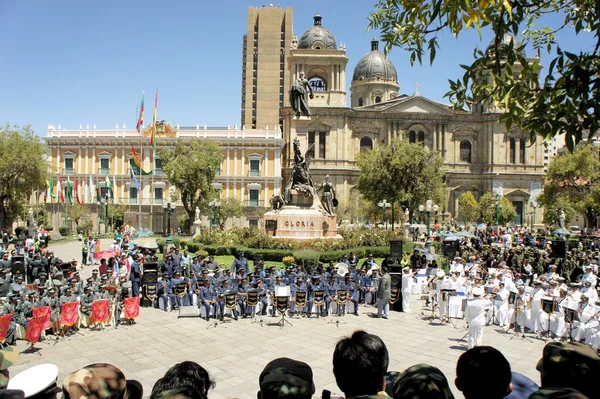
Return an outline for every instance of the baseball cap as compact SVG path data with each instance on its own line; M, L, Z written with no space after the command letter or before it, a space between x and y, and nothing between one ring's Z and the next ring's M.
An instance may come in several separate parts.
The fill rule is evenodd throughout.
M6 370L14 364L19 358L19 351L15 348L17 347L9 346L0 350L0 371ZM6 388L8 381L8 377L0 373L0 389Z
M445 375L437 368L427 364L417 364L406 369L399 377L394 384L394 398L432 397L450 399L453 395Z
M262 398L270 398L275 397L280 398L284 397L297 398L311 398L315 392L315 388L312 370L308 364L288 358L277 358L268 363L261 373L259 379L259 384Z

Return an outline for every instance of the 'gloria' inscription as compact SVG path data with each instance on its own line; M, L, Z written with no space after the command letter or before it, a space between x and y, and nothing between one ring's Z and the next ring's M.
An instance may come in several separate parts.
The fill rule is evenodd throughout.
M314 222L296 221L297 222L289 221L285 221L285 227L309 227L314 228Z

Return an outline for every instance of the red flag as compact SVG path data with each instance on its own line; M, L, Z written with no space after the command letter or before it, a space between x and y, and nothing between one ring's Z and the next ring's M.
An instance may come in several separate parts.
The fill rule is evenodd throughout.
M79 193L79 187L78 180L76 177L74 180L74 191L75 197L77 204L82 205L82 201L81 201Z

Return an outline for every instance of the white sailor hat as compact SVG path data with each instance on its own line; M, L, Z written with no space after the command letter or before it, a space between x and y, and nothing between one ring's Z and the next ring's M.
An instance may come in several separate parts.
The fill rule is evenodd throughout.
M483 289L480 287L474 287L472 290L472 294L475 296L481 296L483 293Z

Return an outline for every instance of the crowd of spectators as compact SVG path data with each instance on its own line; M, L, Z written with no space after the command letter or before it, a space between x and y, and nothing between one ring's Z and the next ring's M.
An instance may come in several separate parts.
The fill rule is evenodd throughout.
M454 384L466 399L569 398L596 398L600 396L594 377L600 372L600 356L588 346L576 343L552 342L545 346L542 356L536 367L540 374L540 385L521 374L511 371L511 365L501 352L490 346L477 346L463 353L457 360ZM339 340L333 352L333 372L337 386L343 394L335 397L351 399L381 398L408 399L453 399L454 395L450 387L451 383L440 369L427 364L414 365L401 372L388 371L390 361L387 347L379 336L360 330ZM0 367L5 388L7 382L10 389L0 389L0 398L19 398L52 399L61 391L63 399L141 399L146 396L152 399L202 399L210 397L210 391L216 384L205 368L191 360L174 365L155 383L149 396L144 394L140 382L126 379L122 371L110 364L96 363L75 371L65 377L61 390L55 383L33 396L25 396L27 388L11 386L7 367ZM335 396L329 390L317 391L311 367L305 362L288 358L277 358L268 363L259 375L257 399L274 399L278 398L307 399L318 397L329 399ZM4 356L7 352L0 351L0 365L7 366Z

